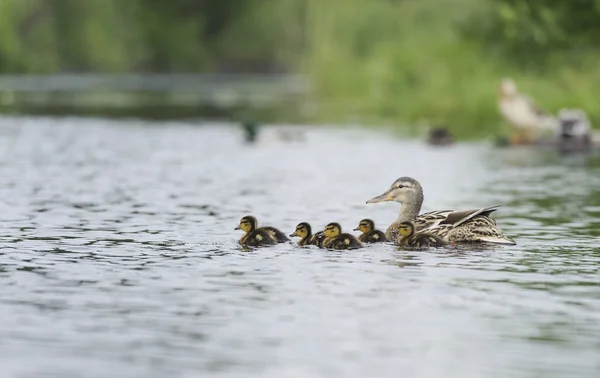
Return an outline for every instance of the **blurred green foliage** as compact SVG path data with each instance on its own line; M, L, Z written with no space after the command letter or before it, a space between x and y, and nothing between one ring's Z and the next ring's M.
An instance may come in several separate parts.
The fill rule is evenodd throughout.
M302 5L296 1L269 4L259 0L229 0L225 2L208 0L0 0L0 72L9 73L94 72L201 72L223 70L269 70L273 62L293 61L298 58L297 37L286 32L292 27L301 28L299 24L288 24L282 13L290 6ZM294 57L289 52L296 52Z
M600 53L600 0L227 0L0 0L0 73L106 72L271 72L288 71L309 73L315 86L316 119L331 121L447 124L459 136L479 136L500 131L502 124L497 111L497 86L501 77L512 76L523 92L532 95L547 110L555 112L562 107L579 107L585 109L594 121L600 121L600 69L597 63Z

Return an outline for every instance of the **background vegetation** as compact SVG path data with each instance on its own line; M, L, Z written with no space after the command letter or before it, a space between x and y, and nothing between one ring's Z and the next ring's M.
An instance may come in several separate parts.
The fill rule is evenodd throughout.
M342 122L432 124L447 124L460 135L474 137L498 131L501 125L496 103L498 82L504 76L514 77L522 91L535 97L542 106L553 113L562 107L581 107L589 113L593 121L600 122L600 64L600 0L251 0L0 0L0 73L108 72L296 72L308 74L315 86L316 120Z

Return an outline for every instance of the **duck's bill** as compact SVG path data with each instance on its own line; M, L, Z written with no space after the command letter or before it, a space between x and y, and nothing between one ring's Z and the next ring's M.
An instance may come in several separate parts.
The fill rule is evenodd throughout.
M357 228L354 228L353 231L359 231L359 230L358 226Z
M239 226L235 227L234 231L235 230L241 230L241 228L242 227Z
M368 204L372 203L376 203L388 201L393 201L393 199L389 190L384 193L380 195L370 199L367 201L365 202Z
M295 237L296 235L295 231L294 233L290 234L289 237Z

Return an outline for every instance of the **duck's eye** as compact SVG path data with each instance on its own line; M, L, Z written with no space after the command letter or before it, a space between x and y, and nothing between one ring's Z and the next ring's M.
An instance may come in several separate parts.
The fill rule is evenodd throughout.
M405 187L404 185L400 184L396 187L399 189L401 189Z

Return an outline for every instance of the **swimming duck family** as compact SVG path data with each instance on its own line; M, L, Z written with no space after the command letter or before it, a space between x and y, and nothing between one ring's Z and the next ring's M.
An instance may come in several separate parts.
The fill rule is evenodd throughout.
M298 246L315 246L323 248L341 250L362 248L364 244L387 242L393 242L399 246L421 248L438 247L446 244L469 243L488 243L514 245L515 241L503 233L490 215L499 208L499 205L467 210L439 210L419 214L424 199L423 190L419 182L412 177L400 177L385 192L368 200L366 204L391 201L401 203L399 215L388 227L385 232L376 229L374 221L368 218L362 219L354 230L362 232L358 238L348 233L343 233L341 225L336 222L329 223L324 229L313 234L311 225L307 222L300 222L289 237L299 237ZM254 216L248 215L241 219L237 229L245 231L245 235L239 241L243 246L258 247L286 242L290 240L285 234L276 228L267 226L258 228L258 220Z

